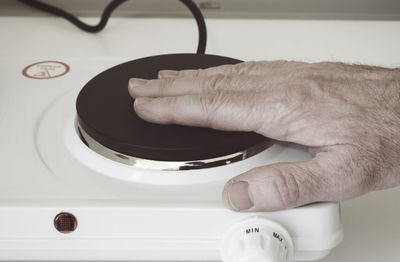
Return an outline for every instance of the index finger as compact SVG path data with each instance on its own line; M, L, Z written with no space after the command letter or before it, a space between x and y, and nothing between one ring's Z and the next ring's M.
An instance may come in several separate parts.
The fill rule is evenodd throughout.
M190 77L204 77L216 75L220 74L223 75L264 75L275 71L287 66L297 66L304 63L298 62L293 62L287 63L287 61L281 60L275 61L260 61L258 62L254 61L244 62L236 64L223 65L214 67L206 68L208 69L184 70L177 71L175 70L160 70L158 76L160 78L167 78Z

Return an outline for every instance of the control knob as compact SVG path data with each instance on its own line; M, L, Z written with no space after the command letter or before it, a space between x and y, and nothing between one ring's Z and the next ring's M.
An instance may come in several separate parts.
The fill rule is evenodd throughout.
M291 237L285 228L279 224L263 217L255 216L242 221L228 229L222 240L221 250L221 255L224 262L287 262L291 261L293 254L293 245Z

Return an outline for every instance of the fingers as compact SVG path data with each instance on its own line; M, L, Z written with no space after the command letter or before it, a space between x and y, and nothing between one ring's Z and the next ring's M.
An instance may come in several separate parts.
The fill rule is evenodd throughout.
M212 94L202 94L155 98L143 97L136 98L134 104L134 108L137 114L145 120L156 123L165 124L176 124L209 127L222 130L243 131L250 131L257 130L263 121L263 115L264 110L256 110L256 105L261 103L256 101L261 98L256 94L216 92Z
M307 162L295 163L280 163L261 167L253 169L230 180L225 186L223 193L223 199L226 206L235 211L247 211L251 212L260 211L271 211L287 209L315 202L326 201L338 201L361 195L371 190L371 178L365 175L365 169L359 167L364 165L354 162L355 157L346 146L335 146L341 149L334 149L322 154Z
M266 61L258 62L252 61L248 62L244 62L232 65L223 65L215 67L211 67L206 69L174 71L175 70L160 70L158 77L161 78L168 78L191 77L203 77L221 74L226 75L264 75L271 71L275 71L287 65L287 61L281 60L276 61ZM300 62L291 62L289 66L293 66L295 64L300 64Z
M147 96L152 97L173 96L195 94L224 90L245 92L246 91L272 91L279 88L283 84L289 82L288 73L292 72L305 63L298 62L271 61L269 62L245 62L233 65L224 65L205 69L193 70L184 70L180 71L162 70L159 73L159 79L149 80L137 78L130 79L129 84L129 92L132 97L138 97Z
M256 91L261 90L266 91L278 88L279 84L273 79L268 80L264 77L258 76L231 76L218 74L210 76L190 78L189 77L148 80L135 78L130 79L129 84L129 92L132 97L153 97L174 96L207 93L226 90L229 91L238 91L242 92L249 91Z
M306 108L302 102L292 101L287 97L285 92L262 93L252 92L234 92L218 91L213 93L207 93L190 95L159 97L139 97L134 100L134 109L139 117L147 121L160 124L172 124L207 127L221 130L236 131L252 131L274 139L298 143L308 146L316 146L333 144L337 141L326 137L326 133L331 129L329 125L325 128L320 128L314 131L311 137L308 126L316 126L315 120L304 117Z
M296 95L287 96L287 92L237 92L215 91L217 92L188 95L159 97L137 97L134 102L134 109L139 117L147 121L160 124L172 124L207 127L221 130L236 131L252 131L274 139L298 143L307 146L331 145L337 143L338 139L330 133L336 133L336 127L331 125L328 119L322 119L314 117L313 102L308 102L306 106L303 99L298 99ZM320 127L321 122L324 127Z

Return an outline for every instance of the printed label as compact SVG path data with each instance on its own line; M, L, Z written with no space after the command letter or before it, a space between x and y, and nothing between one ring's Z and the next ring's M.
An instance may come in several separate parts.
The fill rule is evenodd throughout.
M59 77L64 75L69 72L70 69L68 65L62 62L56 61L41 61L43 62L38 62L30 65L23 69L22 74L26 77L34 79L49 79Z

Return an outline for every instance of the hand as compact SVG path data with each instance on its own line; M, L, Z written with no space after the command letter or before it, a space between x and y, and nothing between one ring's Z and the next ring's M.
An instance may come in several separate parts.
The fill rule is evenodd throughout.
M393 187L400 184L400 70L327 62L310 64L299 62L273 61L275 62L247 62L234 65L226 65L202 70L160 71L158 80L131 79L129 83L129 92L135 99L134 108L140 117L150 122L166 124L177 124L209 127L221 130L244 131L253 131L274 139L292 142L308 146L313 157L309 162L287 163L279 163L256 168L231 179L224 188L223 199L228 208L238 211L271 211L294 207L318 201L339 201L362 195L370 191Z

